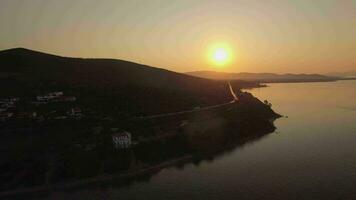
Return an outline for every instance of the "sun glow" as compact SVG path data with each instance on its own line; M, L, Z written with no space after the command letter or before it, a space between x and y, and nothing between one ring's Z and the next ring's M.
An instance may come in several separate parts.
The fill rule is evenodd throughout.
M225 65L231 62L232 56L231 50L228 45L224 44L218 44L211 46L211 47L208 54L210 62L215 66L219 66L220 67Z

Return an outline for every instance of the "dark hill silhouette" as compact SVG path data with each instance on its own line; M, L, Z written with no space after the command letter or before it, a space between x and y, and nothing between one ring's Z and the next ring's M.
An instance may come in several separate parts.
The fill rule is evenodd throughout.
M21 48L0 51L0 58L1 72L18 74L19 75L31 76L38 79L62 81L68 83L72 83L85 84L98 86L98 84L102 86L118 86L118 84L129 85L140 85L157 87L162 88L166 88L193 89L198 86L201 89L200 85L212 86L217 83L206 80L192 77L166 70L121 60L109 59L95 59L69 58L57 56Z
M8 120L0 120L1 147L0 156L0 195L6 197L27 195L34 191L34 196L49 188L68 186L72 185L76 188L88 185L95 179L102 181L101 177L111 174L120 175L127 181L126 173L137 175L159 169L174 159L179 159L183 156L208 154L213 156L216 151L224 151L224 144L230 148L249 139L274 131L270 120L279 117L267 103L263 103L247 92L236 92L239 100L234 102L228 82L200 78L126 61L110 59L67 58L43 53L21 48L0 51L0 98L12 96L21 98L10 111L15 115ZM130 132L135 143L140 145L131 146L131 150L114 149L112 136L114 127ZM62 90L65 95L77 97L76 101L64 102L55 101L37 102L35 95ZM68 116L68 111L76 107L81 108L83 116ZM167 113L188 110L193 112L176 115L167 115ZM218 141L215 148L211 148L210 140ZM164 117L152 118L152 115L164 113ZM218 106L202 109L196 108L218 104ZM239 85L245 82L233 81L230 83Z
M226 82L209 80L190 76L162 69L121 60L109 59L75 58L70 58L58 56L21 48L0 51L0 88L2 92L2 96L10 95L15 96L29 96L53 90L65 90L79 96L93 104L98 101L97 105L106 104L111 106L107 109L119 110L124 108L134 112L153 113L158 113L191 108L194 106L212 105L227 102L231 99L231 95L228 90ZM121 104L117 106L113 106L116 102Z

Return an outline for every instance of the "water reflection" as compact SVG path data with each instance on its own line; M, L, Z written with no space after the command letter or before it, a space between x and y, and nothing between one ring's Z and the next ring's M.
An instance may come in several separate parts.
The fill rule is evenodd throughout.
M276 130L271 121L257 121L249 123L239 123L226 121L218 118L211 118L206 120L189 123L176 130L180 134L175 134L171 137L140 144L132 148L114 152L103 161L103 170L106 175L100 175L81 182L54 187L49 191L33 194L37 198L40 196L45 197L49 195L51 199L64 195L66 199L74 197L73 193L79 194L83 191L110 190L114 188L128 187L139 182L150 182L151 178L158 174L162 169L169 168L184 169L186 165L193 165L197 167L204 161L211 162L218 158L246 145L250 144L259 140Z
M276 121L276 125L280 134L267 134L275 129L269 130L268 125L262 126L250 125L250 130L245 128L227 125L226 121L219 119L215 121L199 121L195 124L180 130L182 134L177 146L184 145L190 149L185 154L166 144L164 149L157 147L155 153L167 155L165 159L152 163L159 163L187 155L195 155L190 158L173 164L170 169L152 171L141 175L129 180L125 183L120 180L114 180L110 183L97 183L87 190L85 187L70 191L63 191L52 193L48 199L104 199L237 199L356 199L356 195L354 190L356 179L355 167L356 119L356 114L353 110L343 109L339 107L355 108L355 94L356 82L341 82L330 83L280 84L273 84L269 87L252 92L262 100L266 99L271 102L275 111L290 116ZM198 127L211 126L209 134L200 133ZM246 136L236 137L244 131L254 133L253 139ZM241 148L264 137L264 139L246 148ZM150 145L169 143L168 139ZM144 152L140 154L149 154L149 152ZM141 147L143 152L145 148Z

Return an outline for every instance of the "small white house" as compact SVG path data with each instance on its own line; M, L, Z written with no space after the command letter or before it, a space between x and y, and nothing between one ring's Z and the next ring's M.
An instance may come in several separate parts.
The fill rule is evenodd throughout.
M47 101L58 98L62 96L63 96L64 93L60 91L61 92L52 92L45 95L39 95L35 98L39 101Z
M63 96L63 92L50 92L52 93L48 93L48 95L50 98L51 99L57 98Z
M196 106L196 108L195 106L193 110L200 110L202 108L200 106Z
M80 108L76 107L74 108L72 108L66 113L70 116L78 119L81 118L83 116L82 111Z
M48 95L37 95L36 97L37 101L47 101L52 98Z
M131 134L129 132L125 131L121 132L120 132L113 134L112 135L112 139L114 147L115 148L117 149L128 148L130 147L132 143L131 138Z

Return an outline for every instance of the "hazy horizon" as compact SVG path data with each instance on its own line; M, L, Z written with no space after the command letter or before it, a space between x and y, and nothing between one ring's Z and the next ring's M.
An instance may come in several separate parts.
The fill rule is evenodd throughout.
M356 40L354 36L356 32L356 1L297 1L299 2L274 0L267 3L262 1L234 1L230 0L222 1L191 1L185 0L174 2L156 0L150 1L119 1L109 0L104 3L92 0L67 1L41 0L24 1L18 0L2 0L0 8L0 25L3 29L0 33L0 49L22 47L59 55L71 57L106 58L121 59L180 72L197 71L202 70L232 72L310 73L323 73L351 71L356 69ZM208 50L217 45L224 46L229 55L229 61L221 65L211 62Z

